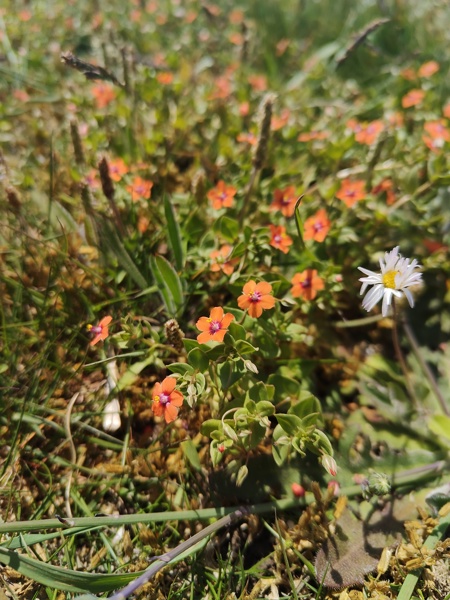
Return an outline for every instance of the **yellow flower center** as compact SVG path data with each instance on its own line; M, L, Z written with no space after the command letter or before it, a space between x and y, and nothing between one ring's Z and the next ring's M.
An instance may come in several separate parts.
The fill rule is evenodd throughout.
M397 275L398 271L387 271L383 276L383 284L385 288L396 289L395 280L395 276Z

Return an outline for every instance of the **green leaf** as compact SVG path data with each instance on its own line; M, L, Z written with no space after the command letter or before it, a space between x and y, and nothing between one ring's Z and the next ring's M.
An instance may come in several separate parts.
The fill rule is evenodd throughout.
M210 420L204 421L201 425L200 430L203 436L204 435L210 437L211 433L214 431L221 429L222 423L220 419L208 419Z
M226 216L222 216L218 219L217 219L214 225L213 230L215 234L219 235L227 241L233 243L236 239L239 233L240 227L237 221Z
M162 256L157 255L150 257L150 265L152 273L158 285L161 296L168 312L170 316L176 316L182 309L184 302L181 280L172 265Z
M191 375L194 373L194 368L190 365L186 363L172 363L167 366L167 369L174 373L178 373L182 375L188 374Z
M444 439L447 444L450 442L450 417L446 415L435 415L428 421L428 426L432 433Z
M244 327L236 322L237 321L232 321L229 326L228 330L230 335L232 336L235 341L240 340L245 340L246 338L246 331Z
M235 345L237 352L241 355L247 354L251 354L258 351L258 348L257 348L245 340L236 340Z
M9 566L23 575L45 586L68 592L85 592L100 593L120 588L140 575L144 571L125 574L95 574L72 570L59 567L37 560L0 546L0 562Z
M302 419L307 416L313 414L321 413L321 405L318 399L314 396L308 392L302 391L302 399L298 402L292 405L289 411L290 414L294 414Z
M200 348L193 348L188 355L188 361L191 366L195 369L199 371L203 372L207 370L209 365L209 358L205 354Z
M301 217L300 208L300 204L303 197L304 196L300 196L296 203L294 212L295 220L301 248L305 248L305 243L303 237L304 233L303 222Z
M289 435L295 435L299 433L299 431L303 431L303 424L301 419L295 415L289 414L277 414L276 417L279 424L285 432Z
M97 220L99 220L99 232L101 237L101 241L114 253L120 265L141 290L146 290L150 285L142 275L141 272L132 259L123 244L114 225L106 218L97 215Z
M175 211L169 196L165 195L164 198L164 208L168 231L168 237L171 248L173 252L176 267L178 271L182 271L185 264L185 260L183 247L179 225L176 219Z
M218 371L221 383L224 389L228 389L241 378L246 372L245 368L243 367L243 363L239 360L239 364L233 361L228 361L218 366Z
M201 462L196 448L192 440L189 439L181 442L181 447L184 454L191 464L196 470L201 471L202 469Z

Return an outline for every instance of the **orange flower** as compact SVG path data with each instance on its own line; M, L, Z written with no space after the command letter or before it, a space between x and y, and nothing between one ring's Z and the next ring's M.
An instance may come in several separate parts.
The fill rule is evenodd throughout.
M234 45L239 46L243 45L245 41L245 38L243 34L239 32L234 32L230 34L228 38L230 42Z
M326 131L312 131L308 132L305 132L299 135L297 139L301 142L306 142L326 139L329 135L330 134Z
M229 245L223 245L220 249L215 251L211 252L210 257L212 259L211 270L213 272L217 272L221 270L227 275L231 275L234 270L234 266L239 262L238 258L229 259L233 248Z
M402 99L402 108L409 108L417 105L421 103L425 96L425 91L418 89L413 89L405 95Z
M155 384L152 393L152 409L155 416L164 416L166 423L170 423L176 419L178 415L178 408L182 406L183 402L183 396L181 392L175 390L176 384L176 379L173 377L166 377L161 383L159 382Z
M293 241L291 237L287 234L284 226L277 226L270 224L271 236L270 245L286 254L289 250L289 246L292 245Z
M173 73L169 72L161 72L156 75L156 80L162 85L170 85L173 81L174 77Z
M220 209L226 207L231 207L234 201L234 197L237 191L234 187L230 185L226 185L224 181L220 180L217 184L216 187L210 190L207 195L208 199L212 202L213 208Z
M295 274L291 281L293 285L291 289L291 293L293 297L301 297L308 301L313 300L316 296L318 291L324 289L324 282L318 275L316 270L308 269L308 270Z
M359 131L355 132L355 139L358 143L370 145L374 143L377 139L379 135L384 129L384 123L380 120L375 120L370 123L363 125Z
M238 142L243 143L247 143L252 146L256 145L258 141L258 137L253 133L250 132L246 133L242 133L238 134L237 139Z
M249 75L247 79L248 83L250 84L254 91L259 91L261 92L266 90L268 85L267 83L267 79L265 75L259 75L255 74L253 75Z
M431 121L424 124L424 129L426 133L422 137L423 140L427 147L434 151L441 150L445 143L450 141L450 133L445 124L445 121L441 120L436 121Z
M439 71L439 65L436 61L432 60L422 64L418 71L418 73L419 77L423 77L426 78L430 77L434 74Z
M118 158L112 160L108 162L109 170L109 174L112 180L117 182L122 179L123 175L127 174L129 170L122 158Z
M296 203L298 199L294 186L289 186L283 189L274 189L274 199L270 207L271 210L280 210L282 214L286 217L290 217L294 214L295 208Z
M291 40L286 38L283 38L277 43L276 48L276 56L281 56L285 53L291 42Z
M391 179L388 178L383 180L371 190L373 194L378 194L386 192L386 201L387 205L392 205L395 201L396 198L393 189L393 183Z
M443 110L443 114L446 118L450 119L450 103L448 103L444 106Z
M361 180L351 181L348 179L342 180L341 186L337 193L336 192L336 197L343 201L350 209L356 202L366 197L365 186L365 181Z
M136 176L133 181L131 185L127 186L127 190L131 193L133 203L137 201L141 198L148 199L151 194L151 190L153 186L153 182L149 180L143 180L140 176Z
M91 92L94 97L97 108L104 108L114 100L116 96L116 92L111 85L101 82L99 82L91 87Z
M290 112L289 109L284 109L280 115L273 115L273 116L271 120L271 130L273 131L277 131L279 130L287 124L290 116Z
M319 242L323 242L327 235L330 229L331 225L326 213L325 209L320 209L316 214L312 216L305 220L304 227L304 240L313 240Z
M272 295L272 285L266 282L261 282L256 284L254 280L251 280L243 286L243 293L237 300L239 308L243 310L248 310L249 315L254 318L259 318L262 314L263 310L274 308L276 300Z
M86 175L84 179L85 183L92 189L100 189L101 185L99 180L98 171L97 169L91 169Z
M198 319L196 326L201 332L197 337L197 341L200 343L206 343L210 341L223 342L226 333L230 324L234 320L234 316L230 313L224 314L223 308L219 307L213 307L210 312L210 317L202 317Z
M109 334L108 325L112 320L112 316L106 316L96 325L94 326L90 324L87 325L87 330L96 336L90 341L90 346L94 346L96 344L101 340L103 340L107 338Z

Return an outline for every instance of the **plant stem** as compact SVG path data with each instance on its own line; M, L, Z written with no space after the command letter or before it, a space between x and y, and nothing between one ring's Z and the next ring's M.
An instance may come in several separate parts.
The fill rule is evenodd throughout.
M450 410L439 388L436 380L430 368L423 358L421 351L413 332L408 323L403 322L403 328L412 348L413 352L419 363L425 376L429 382L430 386L436 397L441 408L443 414L450 416Z
M395 298L393 298L392 307L393 305L393 314L394 326L392 330L394 348L402 370L405 378L405 384L415 409L417 411L419 403L410 380L409 374L405 360L400 346L398 334L398 315L395 302Z

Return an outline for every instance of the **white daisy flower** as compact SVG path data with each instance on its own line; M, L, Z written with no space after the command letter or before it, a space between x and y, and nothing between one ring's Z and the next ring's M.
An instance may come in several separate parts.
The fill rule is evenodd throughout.
M403 294L407 299L412 308L414 305L414 300L410 290L408 288L421 282L422 273L416 271L420 266L416 259L412 260L399 256L399 245L390 252L386 252L384 258L380 260L381 273L377 273L369 270L362 267L358 267L367 277L360 278L362 285L360 292L361 296L365 291L368 285L374 286L367 294L363 300L362 306L365 310L370 311L382 298L382 315L387 316L393 297L401 298Z

